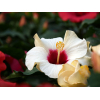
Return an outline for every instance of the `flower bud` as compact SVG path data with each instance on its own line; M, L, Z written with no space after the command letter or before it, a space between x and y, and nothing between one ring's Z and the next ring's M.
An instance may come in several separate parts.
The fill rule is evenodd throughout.
M3 23L5 21L5 17L4 13L1 13L0 16L0 23Z
M37 20L39 16L38 13L34 12L33 15L34 20Z
M48 28L48 21L45 21L43 24L43 28L44 30Z
M25 16L22 16L20 20L19 25L21 27L25 25L26 23L26 21Z
M6 43L9 43L7 44L11 43L12 39L9 35L6 39Z

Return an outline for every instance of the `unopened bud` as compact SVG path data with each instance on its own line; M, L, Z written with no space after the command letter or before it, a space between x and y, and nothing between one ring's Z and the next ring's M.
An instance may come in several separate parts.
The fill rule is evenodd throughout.
M25 16L22 16L20 20L19 25L21 27L25 25L26 23L26 21Z
M3 23L5 21L5 17L4 13L1 13L0 16L0 23Z
M34 12L33 15L34 20L37 20L39 16L38 13Z
M48 27L48 21L45 21L43 24L43 29L47 29Z

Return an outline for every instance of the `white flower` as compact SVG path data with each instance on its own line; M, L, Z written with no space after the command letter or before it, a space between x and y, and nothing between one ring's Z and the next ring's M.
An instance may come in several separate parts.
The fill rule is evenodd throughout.
M89 47L90 42L87 41L87 52L85 56L81 58L77 59L80 63L80 64L90 66L92 66L91 57L92 52L91 51L91 46Z
M26 61L25 63L28 69L31 70L32 70L35 64L37 64L37 68L51 78L58 78L58 74L61 69L62 69L62 65L66 63L70 63L69 64L74 60L82 57L86 55L87 51L87 43L85 39L79 39L76 34L72 31L67 30L65 34L64 41L63 40L61 37L51 39L47 39L43 38L40 39L37 34L34 35L35 43L35 47L34 47L29 51L27 52L26 57Z

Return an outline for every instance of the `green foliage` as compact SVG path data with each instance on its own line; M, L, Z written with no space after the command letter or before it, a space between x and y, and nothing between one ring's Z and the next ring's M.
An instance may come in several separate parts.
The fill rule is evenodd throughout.
M11 47L5 46L6 47L2 47L4 46L0 47L0 51L1 51L6 54L10 55L15 58L18 59L20 59L24 57L25 55L24 51L21 49L19 49Z
M91 73L91 74L88 80L88 86L93 87L100 87L100 73L97 73L92 70L94 69L90 69Z
M35 67L31 70L26 69L23 73L25 75L30 75L34 73L40 71Z

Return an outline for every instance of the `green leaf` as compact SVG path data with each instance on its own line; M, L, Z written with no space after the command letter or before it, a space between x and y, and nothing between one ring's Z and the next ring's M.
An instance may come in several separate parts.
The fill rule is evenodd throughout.
M91 27L88 27L87 31L84 36L84 38L87 38L94 35L92 34L95 33L95 28L93 26L89 26Z
M14 72L5 78L6 79L19 78L19 77L24 78L23 74L20 72L14 71Z
M33 73L40 71L35 67L31 70L26 69L25 72L23 72L24 75L28 75L35 74Z
M2 51L2 52L11 56L19 60L20 59L24 57L25 56L25 52L21 49L13 48L14 47L10 47L6 46L8 47L0 47L0 51Z
M28 75L26 76L25 81L31 85L32 86L36 86L44 82L48 82L48 76L47 76L43 73L39 71L40 72L35 72L34 74Z
M94 33L100 37L100 28L95 28L96 32Z
M90 38L86 38L86 41L90 41L90 45L94 46L100 44L100 38L96 37L98 38L88 37Z
M40 34L43 32L43 25L46 20L47 22L47 19L46 18L42 18L39 24L38 28L37 33Z
M100 16L98 16L94 19L87 19L82 22L80 26L80 30L84 25L90 25L94 23L99 19L100 19Z
M41 37L46 38L53 38L60 37L64 37L65 31L58 32L49 30L47 31L42 35L39 37L43 38Z
M0 38L0 45L4 44L3 43L3 42Z
M23 40L25 40L25 37L19 32L11 30L7 30L4 32L0 32L0 37L4 37L9 35L13 37L17 37L16 36Z
M93 87L100 87L100 73L97 73L92 70L94 69L90 69L91 73L91 74L88 80L88 86Z

